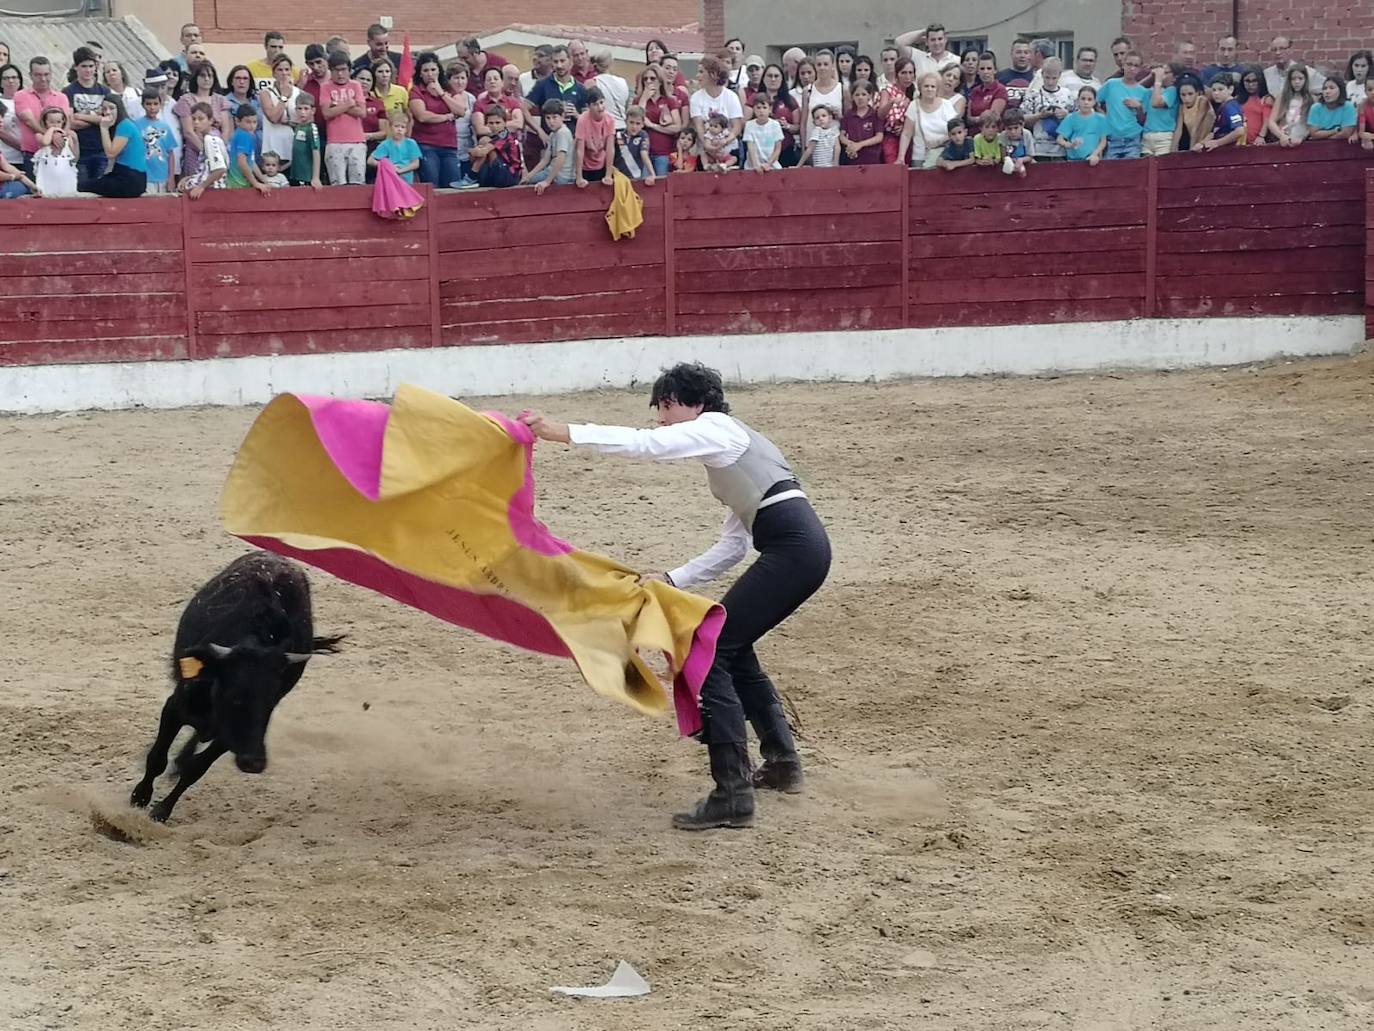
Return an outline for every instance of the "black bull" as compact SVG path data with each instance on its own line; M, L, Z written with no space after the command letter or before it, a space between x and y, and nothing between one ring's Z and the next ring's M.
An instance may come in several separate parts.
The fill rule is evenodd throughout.
M274 707L297 684L311 655L334 652L342 637L314 637L309 583L303 571L287 560L268 553L254 553L238 558L208 582L190 599L178 625L171 666L175 687L163 707L157 737L148 754L144 776L131 793L131 804L141 807L150 803L155 778L166 768L170 746L184 725L195 732L176 757L177 783L167 795L152 806L150 816L161 823L167 819L180 796L227 751L233 753L239 770L260 774L267 766L265 735Z

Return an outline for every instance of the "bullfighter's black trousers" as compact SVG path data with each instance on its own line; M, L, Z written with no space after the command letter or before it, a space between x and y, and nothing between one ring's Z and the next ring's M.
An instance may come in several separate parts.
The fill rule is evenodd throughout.
M775 745L779 734L786 736L784 751L791 751L791 739L776 689L760 665L754 649L755 643L799 608L824 583L831 565L831 546L824 528L806 497L791 498L758 510L752 529L753 543L761 555L721 599L727 613L713 664L704 681L700 698L703 721L702 739L706 744L747 743L746 718L756 727L767 759L772 738Z

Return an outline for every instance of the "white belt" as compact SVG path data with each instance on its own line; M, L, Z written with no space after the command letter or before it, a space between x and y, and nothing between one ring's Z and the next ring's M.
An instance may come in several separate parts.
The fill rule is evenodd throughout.
M806 498L807 496L801 489L791 489L768 497L762 500L758 506L758 510L760 510L786 500L797 498Z

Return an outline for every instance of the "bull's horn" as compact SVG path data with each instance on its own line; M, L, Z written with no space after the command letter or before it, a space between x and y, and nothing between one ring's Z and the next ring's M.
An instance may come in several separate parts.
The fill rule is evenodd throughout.
M293 664L297 664L304 663L314 656L310 653L285 653L285 657L288 663Z
M207 646L214 655L220 659L227 659L232 653L232 649L215 643L209 643Z

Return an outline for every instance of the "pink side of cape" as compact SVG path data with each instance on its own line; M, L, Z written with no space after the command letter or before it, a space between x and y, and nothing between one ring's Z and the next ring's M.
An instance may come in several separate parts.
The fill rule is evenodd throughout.
M300 550L269 536L244 536L249 543L321 568L340 578L489 637L546 655L570 657L570 652L550 622L538 612L501 595L480 594L444 585L395 567L375 555L347 548ZM390 406L375 402L292 395L308 409L318 438L334 465L359 493L374 501L379 499L383 445ZM524 448L524 478L507 508L511 531L519 544L547 557L574 551L571 545L555 537L533 514L535 492L532 465L533 436L527 427L498 413L486 413ZM681 733L688 735L700 730L699 692L713 661L726 612L716 604L696 629L686 662L674 679L674 704Z

